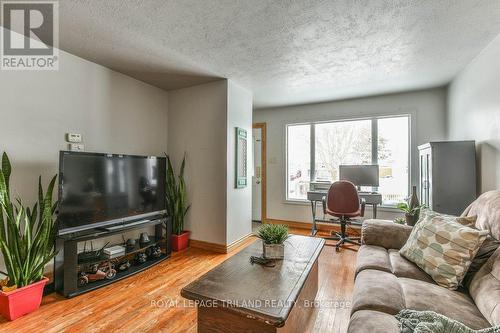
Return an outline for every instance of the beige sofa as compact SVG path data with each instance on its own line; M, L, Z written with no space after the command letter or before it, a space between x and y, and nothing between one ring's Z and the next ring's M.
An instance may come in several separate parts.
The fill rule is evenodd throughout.
M500 248L486 261L474 275L469 275L467 287L454 291L438 286L425 272L399 254L399 250L405 243L411 231L411 227L381 220L368 220L363 223L362 232L363 244L358 253L355 282L350 322L348 333L399 333L398 323L394 316L402 309L431 310L461 322L474 329L478 329L500 325ZM500 239L500 191L491 191L482 195L465 210L464 216L478 216L476 227L490 232L489 246Z

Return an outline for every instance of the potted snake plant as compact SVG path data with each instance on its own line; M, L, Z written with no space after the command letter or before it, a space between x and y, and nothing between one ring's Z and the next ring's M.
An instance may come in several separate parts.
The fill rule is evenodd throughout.
M41 184L41 177L39 177L38 192L38 202L31 208L24 205L21 199L17 198L12 202L9 187L11 171L11 166L8 156L4 152L0 172L0 249L3 256L7 272L1 272L8 277L1 281L0 300L0 314L10 321L37 309L40 305L44 287L48 279L43 275L45 266L53 259L56 254L54 244L56 229L54 215L57 204L52 202L52 197L56 176L53 177L45 193Z
M183 158L178 176L175 175L170 158L167 154L167 166L166 189L166 196L167 212L172 221L173 228L173 232L171 240L172 242L172 249L175 251L179 251L188 247L190 231L184 230L184 225L185 217L190 207L187 203L187 192L184 178L185 156Z

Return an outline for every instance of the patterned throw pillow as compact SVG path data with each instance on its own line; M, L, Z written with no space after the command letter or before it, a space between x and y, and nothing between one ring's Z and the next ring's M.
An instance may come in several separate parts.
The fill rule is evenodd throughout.
M455 216L440 214L429 210L423 209L419 220L413 229L405 245L401 248L400 253L419 267L429 274L438 285L454 290L458 288L481 245L488 235L488 231L482 231L469 227L470 223L470 217L468 223Z

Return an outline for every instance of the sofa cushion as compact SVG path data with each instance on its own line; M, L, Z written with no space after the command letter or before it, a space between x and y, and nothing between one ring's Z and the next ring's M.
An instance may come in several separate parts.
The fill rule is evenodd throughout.
M350 320L348 329L348 333L400 333L398 322L393 315L390 315L382 312L367 310L361 310L353 313Z
M391 265L389 257L388 252L385 248L379 246L369 245L363 245L359 248L358 252L356 264L356 275L361 271L367 269L374 269L391 273L392 272Z
M376 270L368 269L360 272L356 277L353 296L352 310L353 312L363 310L373 310L383 312L394 315L405 308L405 304L402 289L396 276L391 273Z
M476 330L491 326L471 299L466 293L450 290L428 282L407 278L399 278L390 273L369 269L360 271L356 278L353 295L352 310L353 316L360 311L382 312L393 316L403 309L424 310L434 311L464 324ZM359 322L355 327L361 327Z
M475 275L471 282L469 291L477 306L486 319L490 322L491 325L500 325L500 247L495 252Z
M407 278L400 278L398 281L403 291L403 296L405 303L407 309L422 311L433 311L460 322L474 329L479 329L491 326L476 306L471 298L467 294L457 291L453 291L434 284Z
M398 277L404 277L424 281L431 283L435 283L431 277L421 269L413 263L408 260L401 255L398 250L390 249L388 251L389 259L391 267L391 272Z
M479 229L484 230L488 230L489 232L495 239L500 240L500 190L493 190L482 194L470 205L465 210L461 216L472 216L477 215L476 226Z
M360 272L367 269L372 269L392 273L398 277L406 277L433 283L433 281L431 277L417 266L402 256L397 249L392 249L388 250L380 246L366 245L362 245L359 250L356 265L356 275Z
M444 215L428 210L422 210L420 221L415 226L405 245L401 248L400 253L409 260L413 262L427 273L441 286L454 290L458 288L466 273L475 255L488 234L488 232L475 229L457 223L455 217Z

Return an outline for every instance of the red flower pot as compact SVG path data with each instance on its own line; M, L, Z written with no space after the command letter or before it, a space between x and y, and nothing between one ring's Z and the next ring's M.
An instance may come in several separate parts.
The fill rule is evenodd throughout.
M44 287L48 280L45 276L42 280L21 288L8 292L0 291L0 314L8 320L14 320L26 314L33 312L39 308L42 298Z
M184 232L180 235L173 234L171 237L172 243L172 249L175 251L180 251L185 249L188 247L190 231L182 231Z

